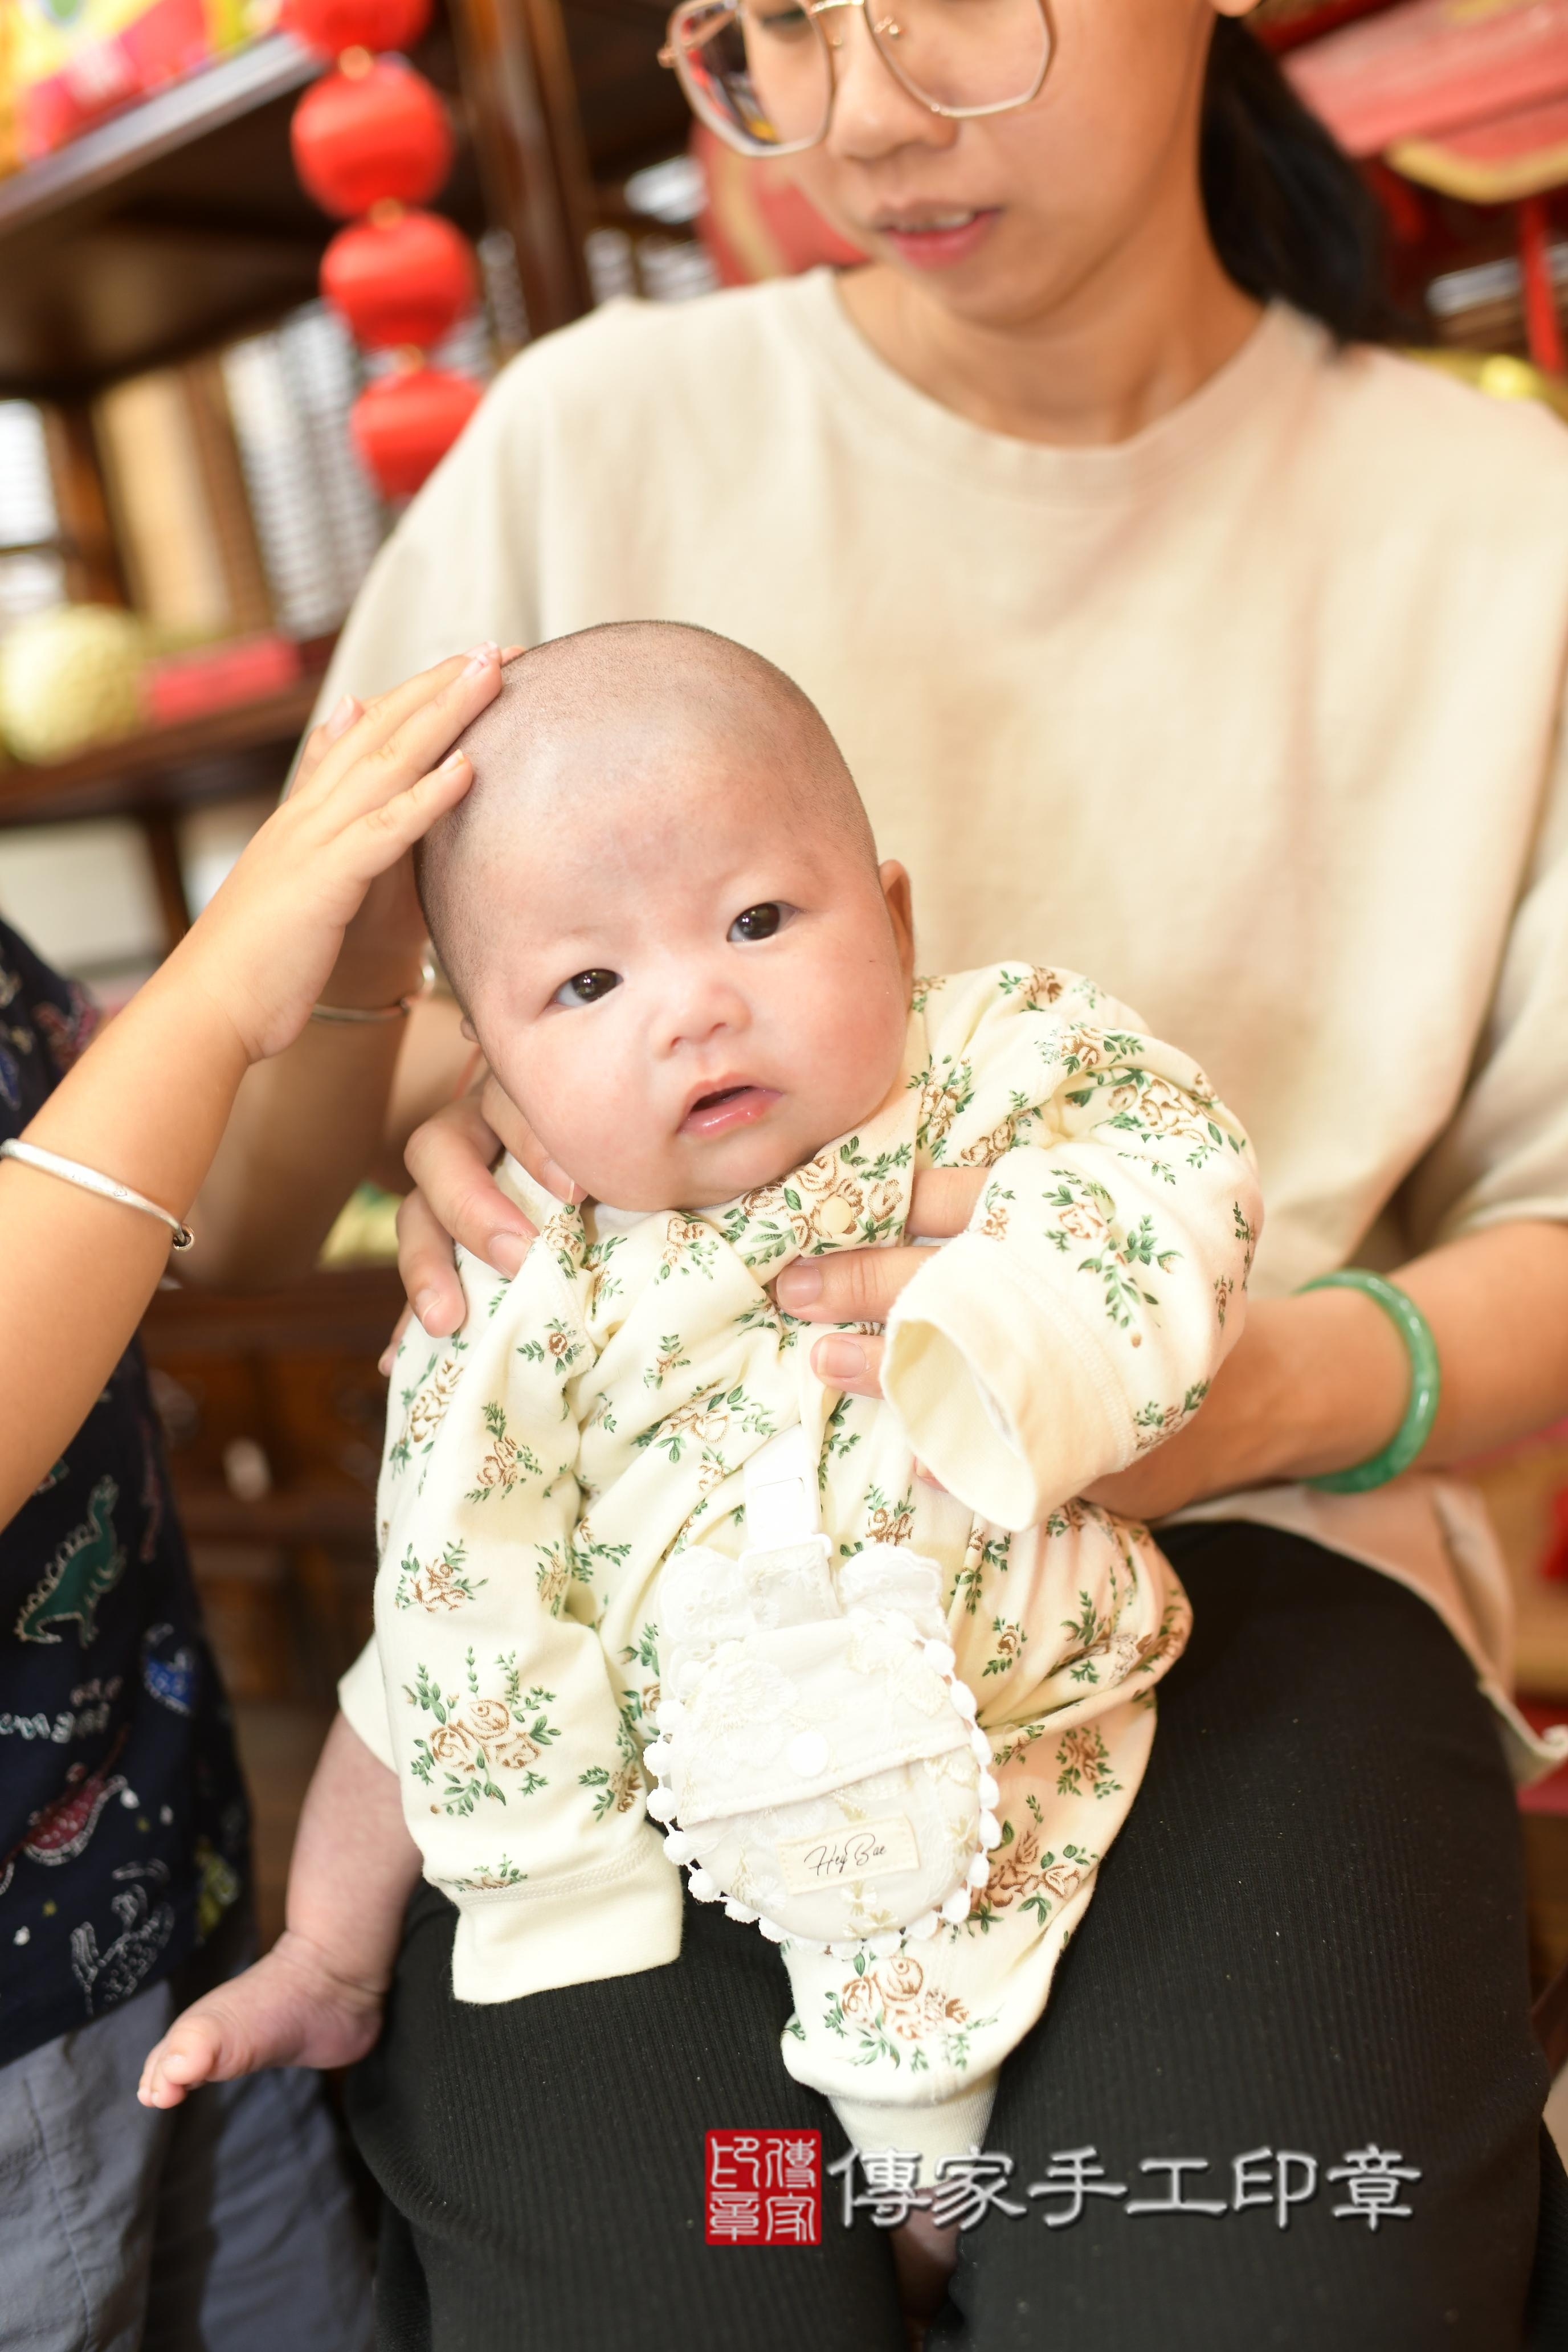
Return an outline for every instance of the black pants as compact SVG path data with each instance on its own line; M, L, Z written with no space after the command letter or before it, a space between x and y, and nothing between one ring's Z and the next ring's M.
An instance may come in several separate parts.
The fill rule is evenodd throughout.
M1090 2196L1076 2223L1046 2227L1066 2199L1030 2201L1022 2219L993 2212L963 2241L950 2302L931 2330L931 2352L1509 2352L1568 2345L1568 2186L1540 2127L1546 2070L1529 2032L1520 1832L1495 1726L1466 1659L1429 1609L1388 1580L1301 1541L1240 1523L1172 1531L1168 1547L1194 1598L1195 1636L1163 1687L1152 1766L1038 2027L1006 2063L987 2146L1015 2158L1017 2185L1042 2179L1054 2155L1090 2146L1126 2199ZM846 2145L827 2104L784 2074L777 2042L791 2004L782 1960L756 1933L691 1904L679 1964L493 2007L457 2006L448 1989L453 1912L426 1889L415 1899L384 2037L351 2084L355 2136L389 2199L378 2292L379 2340L388 2352L900 2352L889 2242L861 2217L846 2231L830 2184L820 2250L708 2248L700 2208L706 2128L817 2125L829 2162ZM1279 2225L1269 2205L1236 2206L1235 2159L1261 2148L1316 2158L1318 2189ZM1420 2170L1395 2191L1409 2218L1333 2217L1351 2191L1325 2173L1373 2145ZM1226 2202L1226 2212L1130 2216L1127 2204L1173 2194ZM1141 2169L1172 2158L1205 2158L1205 2172ZM1254 2158L1248 2189L1275 2178L1277 2157Z

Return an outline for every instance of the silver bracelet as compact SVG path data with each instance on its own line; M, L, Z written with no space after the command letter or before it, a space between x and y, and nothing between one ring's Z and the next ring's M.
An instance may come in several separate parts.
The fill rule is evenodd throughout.
M427 960L422 964L421 985L418 990L386 1005L374 1008L344 1007L318 1003L310 1009L310 1019L325 1023L353 1025L378 1024L406 1018L415 1003L429 994L435 986L436 975L433 963Z
M132 1188L93 1169L19 1139L0 1141L0 1159L9 1158L103 1198L154 1217L171 1229L174 1251L190 1248L195 1234L172 1213Z

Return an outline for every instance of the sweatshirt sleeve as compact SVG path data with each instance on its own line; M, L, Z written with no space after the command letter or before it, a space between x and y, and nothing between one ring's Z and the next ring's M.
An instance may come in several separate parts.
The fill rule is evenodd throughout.
M390 1739L409 1829L422 1851L426 1876L450 1895L460 1913L452 1968L457 1999L485 2002L662 1965L679 1954L680 1885L644 1811L641 1766L598 1633L592 1563L576 1550L578 1429L570 1403L573 1380L595 1356L577 1307L580 1265L549 1225L510 1285L470 1259L462 1267L468 1317L456 1339L433 1345L413 1324L398 1353L379 1503L384 1537L375 1614Z
M363 1744L389 1769L395 1772L396 1763L388 1724L385 1686L377 1643L374 1635L338 1683L340 1710Z
M1174 1432L1195 1412L1240 1328L1262 1209L1252 1153L1245 1134L1189 1057L1142 1033L1134 1015L1073 974L1009 967L931 984L919 1147L931 1166L991 1166L991 1176L965 1233L939 1252L908 1286L889 1320L882 1381L921 1459L969 1507L1005 1528L1021 1530Z

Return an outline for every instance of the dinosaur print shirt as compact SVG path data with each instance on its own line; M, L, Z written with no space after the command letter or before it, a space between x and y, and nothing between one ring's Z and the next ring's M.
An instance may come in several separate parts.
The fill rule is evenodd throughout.
M0 1535L0 2065L85 2022L171 1973L242 1893L247 1866L248 1820L225 1700L203 1633L188 1560L173 1507L147 1374L135 1344L127 1349L72 1443ZM85 1044L94 1018L84 1000L0 922L0 1139L20 1134Z

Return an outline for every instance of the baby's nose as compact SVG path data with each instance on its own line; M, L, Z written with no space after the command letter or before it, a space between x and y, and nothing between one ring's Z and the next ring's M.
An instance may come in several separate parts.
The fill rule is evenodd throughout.
M666 1018L666 1046L670 1052L683 1046L704 1045L726 1032L738 1032L749 1025L749 1015L744 998L734 989L720 981L697 978L686 986L672 992Z

